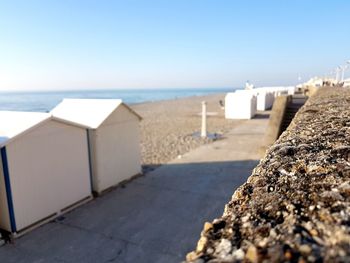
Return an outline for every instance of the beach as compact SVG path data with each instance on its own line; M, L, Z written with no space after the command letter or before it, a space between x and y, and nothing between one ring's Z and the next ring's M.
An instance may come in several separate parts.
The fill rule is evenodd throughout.
M21 263L34 262L167 262L181 262L189 251L193 250L205 222L209 222L222 215L224 205L228 202L234 190L244 183L261 157L258 149L262 146L262 140L268 121L267 114L262 118L262 113L250 120L226 120L218 102L225 94L219 94L212 96L191 98L138 105L132 107L145 117L141 123L142 131L142 147L149 145L150 150L146 151L143 147L144 164L157 163L163 165L153 171L129 181L70 212L20 238L16 239L14 244L10 244L0 247L0 261ZM200 119L199 115L202 99L208 100L208 130L224 133L224 138L214 142L191 138L190 134L200 128ZM182 158L175 158L178 153L182 154ZM165 145L173 145L170 149Z
M185 98L146 103L131 105L132 109L141 115L143 119L140 124L141 128L141 141L142 163L144 167L144 172L151 170L158 166L176 158L181 158L181 155L201 145L209 143L215 139L203 139L198 136L193 136L193 134L200 131L201 127L201 101L207 101L207 127L208 133L214 134L215 133L224 137L227 132L242 122L239 120L229 120L225 119L224 112L219 103L220 100L224 101L225 93L202 96L194 96Z

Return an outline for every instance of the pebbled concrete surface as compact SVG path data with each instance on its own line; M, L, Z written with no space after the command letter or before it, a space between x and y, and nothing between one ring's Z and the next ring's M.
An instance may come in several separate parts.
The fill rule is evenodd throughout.
M240 126L235 128L223 139L196 149L142 177L136 179L121 187L116 189L65 215L56 221L47 224L16 240L14 244L10 244L0 247L0 262L26 263L31 262L95 262L180 262L189 251L193 250L204 223L222 215L224 206L231 197L233 191L246 180L261 157L259 149L263 144L262 140L267 125L268 119L264 117L243 122Z

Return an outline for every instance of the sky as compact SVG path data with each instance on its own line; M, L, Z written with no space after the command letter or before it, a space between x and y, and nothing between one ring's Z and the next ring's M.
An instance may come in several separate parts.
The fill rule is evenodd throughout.
M298 77L305 81L314 76L323 76L339 65L343 64L350 59L350 1L344 0L283 0L255 0L113 0L0 0L0 90L47 90L141 88L188 88L241 87L248 80L257 86L284 85L292 85L298 83Z

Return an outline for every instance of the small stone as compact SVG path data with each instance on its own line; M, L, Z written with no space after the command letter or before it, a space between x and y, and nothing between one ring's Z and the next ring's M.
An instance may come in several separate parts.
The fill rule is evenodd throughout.
M253 263L257 263L258 261L258 253L257 249L254 245L250 245L248 248L247 252L246 253L245 257L249 262Z
M290 250L287 250L284 254L285 259L289 261L291 260L293 255L292 254Z
M315 165L311 165L307 166L307 172L310 173L318 170L319 168L319 166Z
M325 242L320 238L316 236L313 237L313 238L318 244L323 246L324 244L325 246Z
M310 221L306 222L304 225L303 223L303 227L305 227L305 229L308 229L306 230L311 231L313 228L313 226L311 222Z
M316 257L312 255L310 255L309 257L308 255L307 261L310 262L315 262L316 261Z
M272 239L273 238L277 237L277 234L275 230L273 229L271 229L269 235Z
M219 257L219 258L223 258L227 257L230 252L231 252L232 248L232 246L231 241L230 241L227 239L221 239L220 243L217 246L215 250L215 255Z
M249 212L248 214L241 218L241 221L244 223L249 221L250 216Z
M239 250L235 250L232 254L235 259L241 261L244 259L245 254L243 250L244 249L237 249Z
M246 222L242 224L242 228L250 228L251 226L250 222Z
M315 206L314 205L310 205L312 206L309 206L309 211L311 212L315 210Z
M200 255L193 251L189 253L186 255L186 261L191 262L193 262L200 257Z
M209 223L210 222L205 222L204 227L204 232L207 232L213 228L213 224Z
M266 247L266 246L268 242L268 238L266 238L262 239L261 241L259 241L258 245L263 248Z
M240 190L236 190L234 193L232 198L234 199L238 199L242 198L243 195L241 191Z
M346 256L346 252L342 249L339 249L338 252L339 256L344 257Z
M339 188L340 192L348 196L350 195L350 184L347 182L344 183L339 186Z
M312 236L318 236L318 234L317 230L313 229L312 229L309 231Z
M214 249L210 247L208 249L207 247L206 253L209 254L213 254L214 253Z
M273 206L271 205L269 205L265 207L265 211L271 211L273 208Z
M203 236L199 239L199 240L197 244L196 251L198 253L203 252L203 250L204 250L208 240L207 237Z
M309 245L301 245L299 248L299 250L302 254L307 255L311 253L312 249Z
M295 206L291 204L289 204L286 206L287 210L291 212L295 210Z
M278 171L280 174L288 176L293 175L292 173L288 173L285 169L281 168L279 169L278 170Z
M319 212L319 216L321 220L322 221L326 223L333 223L333 219L331 215L330 215L328 210L324 209L323 209Z
M326 191L322 193L321 196L322 197L325 199L332 201L341 201L345 199L338 193L340 192L332 191Z

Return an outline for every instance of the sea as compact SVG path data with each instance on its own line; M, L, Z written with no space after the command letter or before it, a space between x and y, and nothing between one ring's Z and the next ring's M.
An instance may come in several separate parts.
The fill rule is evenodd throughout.
M200 96L221 93L231 92L237 89L235 88L207 88L203 89L197 88L191 88L187 89L131 89L127 90L122 89L110 90L87 90L55 91L44 91L22 92L0 91L0 110L24 111L48 112L52 109L65 98L83 98L106 99L121 99L128 104L133 104L175 99L193 96Z

